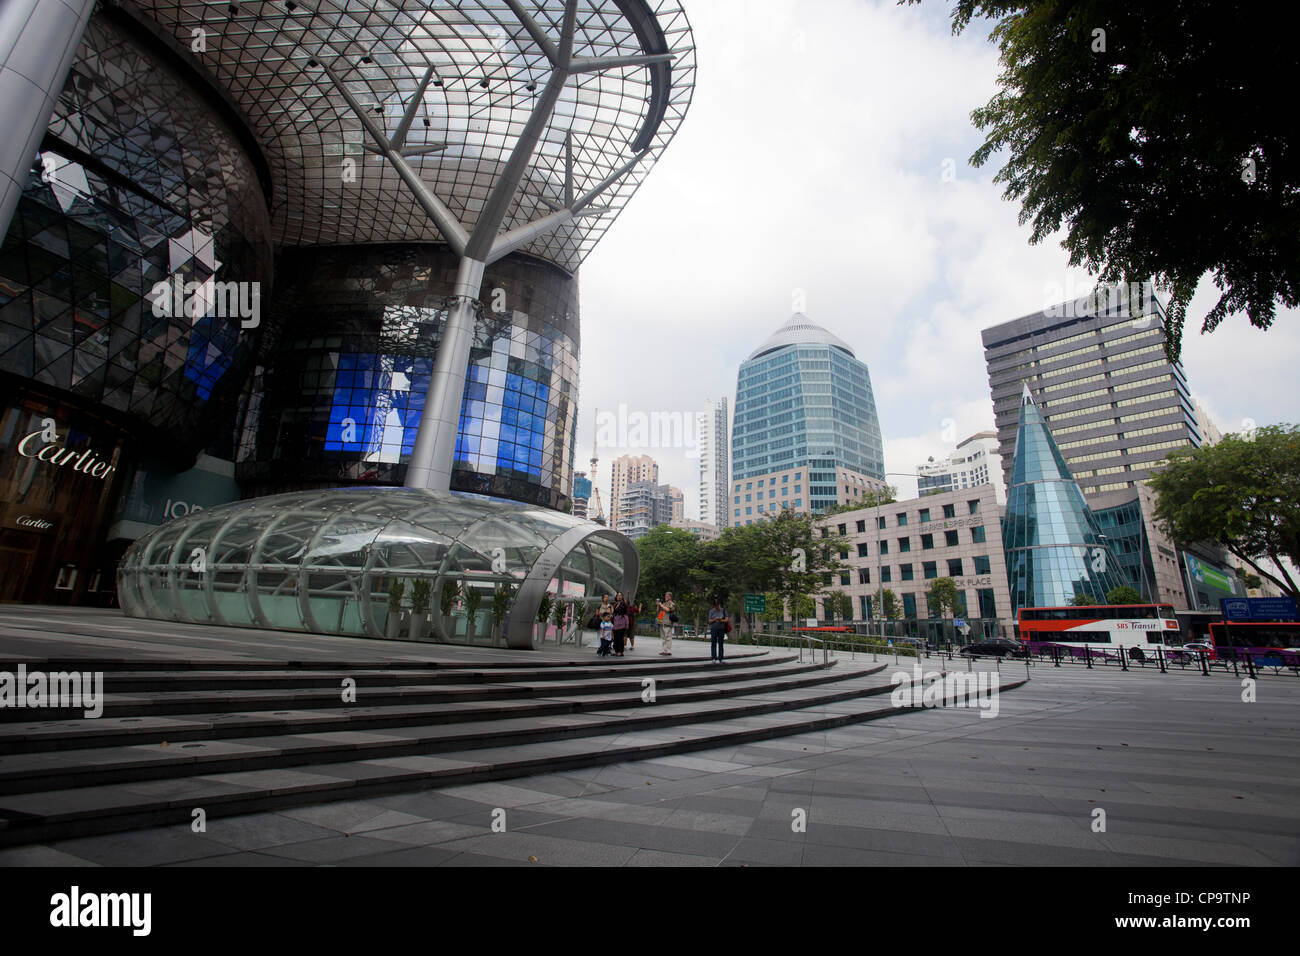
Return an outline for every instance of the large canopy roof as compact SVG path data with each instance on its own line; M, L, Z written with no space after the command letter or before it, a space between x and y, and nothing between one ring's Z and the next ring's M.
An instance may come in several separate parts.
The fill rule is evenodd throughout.
M552 69L545 51L504 0L315 0L215 3L206 0L120 0L118 7L145 23L209 77L249 126L270 166L275 239L289 245L438 241L442 238L390 164L367 149L364 126L322 68L327 65L391 137L430 67L434 76L404 140L404 151L419 174L467 229L472 229ZM507 211L502 232L531 222L565 205L567 152L572 154L572 192L593 189L643 149L649 152L627 175L600 196L605 216L580 218L521 247L573 272L675 133L689 104L695 69L693 37L679 0L577 0L573 56L590 58L671 53L674 61L574 75L569 80ZM566 8L563 0L522 0L521 7L554 43L560 36ZM355 182L344 181L345 160L355 161Z

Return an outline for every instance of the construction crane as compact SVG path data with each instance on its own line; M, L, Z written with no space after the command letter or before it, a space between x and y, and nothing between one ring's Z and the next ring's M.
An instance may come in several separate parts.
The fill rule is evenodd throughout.
M604 514L598 487L597 470L598 461L596 431L598 420L598 409L593 409L593 449L592 456L589 460L590 464L590 478L593 490L592 497L595 503L595 510L588 509L588 519L604 526L607 522Z

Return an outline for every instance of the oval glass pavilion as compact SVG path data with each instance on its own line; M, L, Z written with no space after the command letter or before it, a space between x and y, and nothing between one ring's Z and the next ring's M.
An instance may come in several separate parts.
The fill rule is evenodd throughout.
M640 569L637 553L629 539L601 525L563 513L506 501L402 487L358 487L327 491L296 492L236 502L175 519L136 541L118 566L118 592L122 609L131 616L191 623L264 628L376 638L428 639L458 644L504 644L515 649L530 649L549 634L560 640L572 626L539 625L536 619L543 595L575 601L620 591L632 598ZM511 590L505 621L494 627L491 611L494 593L503 588ZM440 598L449 584L458 592L452 614L442 615ZM417 587L427 595L427 611L417 616L410 605ZM474 620L470 622L464 597L475 591L481 600ZM397 609L390 612L390 589L402 589Z

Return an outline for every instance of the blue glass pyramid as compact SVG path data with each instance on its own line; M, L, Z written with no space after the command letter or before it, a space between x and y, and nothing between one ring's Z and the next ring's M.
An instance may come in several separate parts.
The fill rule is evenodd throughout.
M1022 607L1070 605L1079 594L1089 596L1090 603L1103 604L1108 591L1126 581L1089 508L1026 385L1023 390L1015 452L1003 526L1003 540L1013 612Z

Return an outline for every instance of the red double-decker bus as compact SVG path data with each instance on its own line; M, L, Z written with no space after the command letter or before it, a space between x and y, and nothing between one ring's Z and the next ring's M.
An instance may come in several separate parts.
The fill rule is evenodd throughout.
M1113 647L1179 646L1179 623L1170 604L1108 605L1021 608L1018 614L1020 640L1029 643L1047 642L1075 645L1107 645Z

